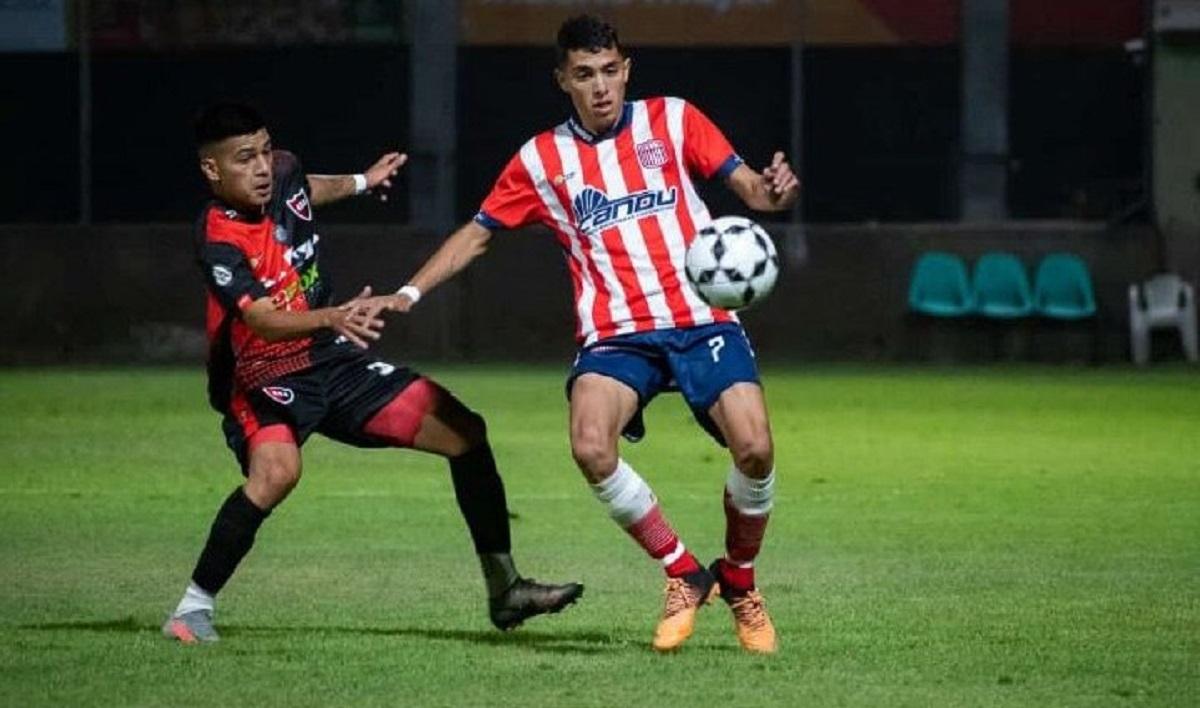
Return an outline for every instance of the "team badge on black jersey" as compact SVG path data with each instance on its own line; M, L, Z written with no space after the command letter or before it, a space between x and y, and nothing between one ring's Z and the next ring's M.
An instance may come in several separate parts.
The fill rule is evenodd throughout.
M292 196L287 199L286 203L289 209L297 216L305 221L312 221L312 212L308 198L304 190L301 189Z
M278 386L267 386L262 389L263 393L281 405L289 405L294 401L295 397L294 391L290 388Z

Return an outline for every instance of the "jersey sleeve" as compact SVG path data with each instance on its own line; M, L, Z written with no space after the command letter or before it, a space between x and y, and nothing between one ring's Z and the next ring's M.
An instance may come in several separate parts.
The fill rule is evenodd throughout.
M705 178L725 178L744 162L721 131L710 119L691 103L686 103L684 107L684 156L688 169L701 175Z
M285 150L277 149L272 152L274 180L281 186L281 191L287 195L292 195L297 188L303 188L307 193L307 177L300 159L295 154Z
M511 159L500 174L492 189L483 202L474 220L478 223L491 230L503 228L511 229L537 222L541 219L543 206L540 197L529 173L518 154Z
M226 310L236 312L244 310L257 300L268 295L267 291L254 276L246 257L242 250L230 243L209 241L202 245L200 252L200 260L206 282L209 289Z

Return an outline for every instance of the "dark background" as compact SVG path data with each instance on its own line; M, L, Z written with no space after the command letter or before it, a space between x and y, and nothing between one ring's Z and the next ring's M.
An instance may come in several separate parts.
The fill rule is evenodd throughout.
M298 152L312 173L361 170L388 148L408 149L409 52L402 45L241 48L163 52L96 52L93 57L93 220L147 222L190 220L204 196L191 143L191 118L203 103L220 97L252 100L268 116L276 144ZM810 222L929 221L956 219L960 64L957 47L814 47L803 51L803 151L794 161L804 177L803 219ZM1014 47L1011 56L1009 208L1013 217L1109 219L1123 213L1142 196L1144 76L1120 47ZM10 54L3 57L0 123L13 169L0 171L0 192L6 196L0 221L68 223L78 220L78 59L72 54ZM789 149L793 130L788 96L790 57L786 48L635 48L630 97L666 94L687 98L709 113L752 165L766 162L774 149ZM549 48L463 47L459 52L457 212L460 218L470 217L502 166L527 137L564 119L569 106L551 80L552 52ZM388 204L339 205L322 213L324 221L402 222L408 219L404 180ZM705 193L715 214L741 210L723 189Z

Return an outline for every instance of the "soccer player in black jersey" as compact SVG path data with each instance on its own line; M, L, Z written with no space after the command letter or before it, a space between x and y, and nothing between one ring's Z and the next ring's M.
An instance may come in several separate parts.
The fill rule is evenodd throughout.
M319 270L314 208L377 187L386 187L407 158L399 153L387 153L362 175L306 176L296 156L274 148L262 117L245 105L225 103L206 108L197 119L196 136L201 170L214 196L197 223L197 256L208 286L209 399L223 418L224 434L247 479L221 505L182 600L163 626L165 636L187 643L218 640L212 621L215 598L253 544L258 527L299 482L301 468L300 448L313 431L357 447L403 447L447 457L457 501L480 559L488 594L490 620L503 631L534 615L561 610L582 595L580 584L544 585L519 576L512 560L505 493L487 438L484 420L441 386L406 367L378 360L364 352L384 325L354 301L332 307L329 281Z

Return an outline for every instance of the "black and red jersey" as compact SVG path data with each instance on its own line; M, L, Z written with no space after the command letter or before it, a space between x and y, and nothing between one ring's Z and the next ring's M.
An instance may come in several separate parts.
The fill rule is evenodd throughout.
M330 303L330 285L319 271L317 252L318 238L305 175L298 159L290 153L276 149L273 154L273 195L261 214L246 214L214 200L202 212L197 224L198 259L208 287L206 328L209 341L209 390L213 405L224 412L234 384L243 389L261 386L278 377L311 366L334 339L332 332L323 332L308 338L269 342L257 336L243 321L240 313L258 299L269 297L277 310L302 311L324 307Z

